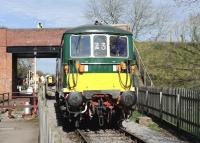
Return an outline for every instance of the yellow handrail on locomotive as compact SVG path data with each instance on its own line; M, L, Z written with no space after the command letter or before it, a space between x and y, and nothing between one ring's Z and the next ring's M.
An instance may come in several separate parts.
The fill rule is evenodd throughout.
M69 67L66 66L65 68L68 68L66 69L65 70L66 74L67 78L67 82L68 88L71 90L75 90L73 89L77 86L78 80L78 74L79 68L80 66L78 61L72 61L72 66L70 69L70 62L68 66ZM75 66L76 74L76 79L74 76L74 72L73 68L74 70L73 66ZM72 83L70 82L71 80L70 75L72 75ZM66 70L68 70L68 72L66 72Z

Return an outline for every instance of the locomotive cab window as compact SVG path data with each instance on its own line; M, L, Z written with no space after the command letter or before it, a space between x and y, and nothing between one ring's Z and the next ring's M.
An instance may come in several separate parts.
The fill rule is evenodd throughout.
M91 48L90 41L90 36L83 35L79 35L77 36L73 35L72 37L71 35L71 56L74 57L87 57L91 55L91 53L90 46Z
M110 36L110 56L113 57L126 57L127 55L127 39L126 37L116 36Z
M93 44L94 56L97 57L106 57L107 55L107 37L104 35L95 35L93 41L94 41Z
M128 46L127 43L127 37L125 36L119 36L104 34L94 34L96 35L90 34L92 35L72 35L71 38L71 49L70 54L71 52L71 57L98 57L96 58L101 57L127 57Z

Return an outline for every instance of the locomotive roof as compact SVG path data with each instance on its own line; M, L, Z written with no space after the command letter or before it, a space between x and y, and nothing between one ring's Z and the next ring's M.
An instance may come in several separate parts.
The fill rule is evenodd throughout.
M85 26L80 26L69 30L64 33L75 34L106 34L104 33L111 34L127 35L132 35L132 33L128 31L117 28L112 26L104 25L83 25Z

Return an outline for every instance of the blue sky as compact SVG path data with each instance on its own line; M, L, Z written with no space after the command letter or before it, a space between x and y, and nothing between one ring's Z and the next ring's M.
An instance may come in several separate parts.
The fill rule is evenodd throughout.
M1 0L0 17L0 25L3 26L11 28L35 28L38 22L42 22L45 27L63 27L76 26L78 25L87 23L87 20L85 19L83 14L85 6L85 0L11 0L7 1L5 0Z
M35 28L38 22L42 22L43 26L47 28L54 27L74 27L80 25L87 24L88 22L84 16L84 12L86 8L86 4L87 0L0 0L1 5L0 10L0 26L11 28ZM163 5L168 7L172 11L174 20L181 20L185 18L188 14L183 8L178 8L172 0L153 0L153 4L158 7ZM41 71L53 73L55 70L55 59L38 59L38 70L43 70ZM52 65L47 68L46 69L46 65Z
M88 22L84 16L84 12L87 6L87 0L0 0L1 4L0 11L0 26L4 26L10 28L35 28L38 22L42 22L45 28L46 27L72 27L88 23ZM182 8L178 8L174 2L174 0L152 0L154 5L158 7L164 6L166 7L167 6L173 13L173 18L178 19L182 19L186 16L188 12L186 12L184 7ZM196 11L196 7L195 6L192 10L192 11Z

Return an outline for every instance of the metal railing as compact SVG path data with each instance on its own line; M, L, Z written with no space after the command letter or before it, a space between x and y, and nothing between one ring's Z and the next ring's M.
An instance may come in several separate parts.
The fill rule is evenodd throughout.
M6 101L8 106L10 101L10 96L9 92L5 92L7 93L0 93L0 106L1 104L4 108Z
M31 114L37 114L37 107L38 109L37 102L37 95L36 93L28 94L22 94L19 92L14 92L10 93L8 92L6 93L0 93L0 108L13 109L20 108L24 108L28 107L32 109L33 109ZM29 103L30 103L29 105L23 104L16 104L17 99L20 99L18 98L29 99ZM7 105L6 103L7 101Z
M154 86L151 78L148 72L147 71L147 70L142 60L138 50L134 42L133 44L135 49L136 59L136 63L138 67L139 72L141 76L141 78L143 82L144 86Z
M193 136L199 139L200 139L200 91L191 90L187 89L179 88L164 88L146 87L142 87L138 89L137 88L138 103L138 107L139 111L146 113L153 116L157 118L161 121L163 121L173 126L177 129L178 132L181 131L188 133L193 137Z

